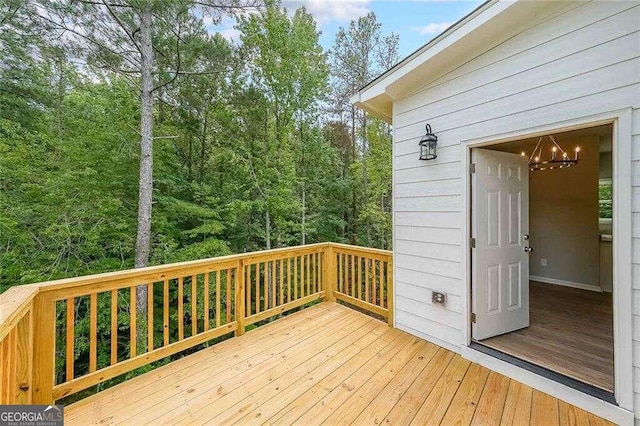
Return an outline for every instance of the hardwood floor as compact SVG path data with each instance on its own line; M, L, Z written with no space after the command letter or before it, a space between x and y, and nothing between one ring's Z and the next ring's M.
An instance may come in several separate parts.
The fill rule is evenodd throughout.
M613 313L611 293L601 293L530 281L530 326L525 329L483 340L483 344L517 357L609 391L613 391L614 382L613 345Z
M340 305L322 303L196 353L135 378L65 408L65 424L243 424L388 424L392 425L471 424L542 424L546 425L575 424L580 418L591 424L610 424L597 417L471 362L452 352L393 328L377 320Z

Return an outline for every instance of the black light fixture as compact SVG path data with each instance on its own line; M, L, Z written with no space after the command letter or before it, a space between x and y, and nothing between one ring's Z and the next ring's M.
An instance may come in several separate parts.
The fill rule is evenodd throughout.
M576 165L579 161L579 157L580 147L576 146L575 149L575 155L572 160L568 155L556 141L552 135L548 135L549 140L552 142L551 147L551 156L544 158L543 148L544 142L544 136L540 138L537 144L529 158L529 168L531 172L566 168ZM520 155L524 156L527 154L523 151ZM560 153L560 158L557 157Z
M421 139L419 143L420 149L420 160L431 160L437 158L437 141L438 139L436 135L432 133L431 127L428 123L426 126L426 132L425 136Z

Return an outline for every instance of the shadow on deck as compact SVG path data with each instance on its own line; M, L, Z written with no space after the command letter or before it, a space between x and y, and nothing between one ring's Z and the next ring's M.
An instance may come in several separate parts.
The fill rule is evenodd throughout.
M464 359L450 351L393 328L382 322L336 303L322 303L268 324L137 377L64 408L66 424L305 424L425 424L608 424L602 419Z

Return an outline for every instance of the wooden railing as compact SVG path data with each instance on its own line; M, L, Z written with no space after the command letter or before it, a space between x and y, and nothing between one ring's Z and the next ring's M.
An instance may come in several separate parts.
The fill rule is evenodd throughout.
M389 251L338 244L331 244L329 249L332 260L331 269L335 271L332 282L336 282L332 289L334 298L387 318L389 325L393 325L392 292L392 256Z
M392 324L392 252L340 244L322 243L178 263L14 287L0 296L0 404L47 404L138 368L228 334L243 335L248 326L318 300L341 301L385 318ZM78 359L78 353L88 353L86 358Z

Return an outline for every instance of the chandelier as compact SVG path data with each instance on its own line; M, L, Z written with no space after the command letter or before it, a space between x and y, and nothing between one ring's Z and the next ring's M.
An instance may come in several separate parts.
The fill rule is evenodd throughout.
M551 150L551 156L544 159L543 154L544 141L545 136L541 137L529 158L529 163L528 163L530 171L538 171L567 168L577 164L579 160L580 147L575 147L575 155L573 159L570 159L567 153L560 146L556 141L553 136L549 135L548 137L552 143ZM525 151L520 154L525 157Z

